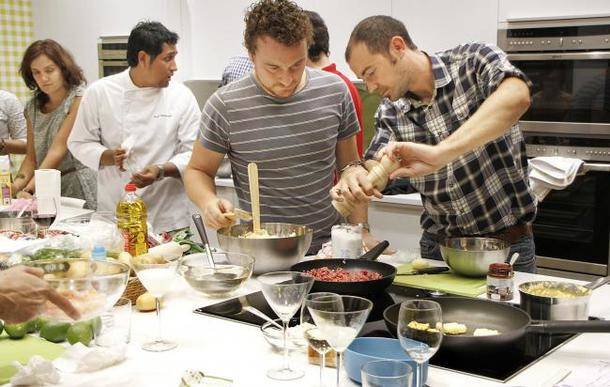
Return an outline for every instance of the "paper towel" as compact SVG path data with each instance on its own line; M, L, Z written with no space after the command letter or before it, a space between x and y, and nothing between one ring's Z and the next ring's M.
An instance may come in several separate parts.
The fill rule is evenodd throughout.
M61 196L61 171L54 169L36 169L35 172L35 177L36 197L51 197L55 198L59 200Z

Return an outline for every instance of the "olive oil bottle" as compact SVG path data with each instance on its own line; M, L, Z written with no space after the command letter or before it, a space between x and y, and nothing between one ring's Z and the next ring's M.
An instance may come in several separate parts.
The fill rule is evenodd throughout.
M125 195L118 203L116 209L117 226L123 237L124 241L124 251L129 252L132 256L136 256L147 253L148 249L147 242L147 212L145 203L136 193L136 184L130 183L125 186Z

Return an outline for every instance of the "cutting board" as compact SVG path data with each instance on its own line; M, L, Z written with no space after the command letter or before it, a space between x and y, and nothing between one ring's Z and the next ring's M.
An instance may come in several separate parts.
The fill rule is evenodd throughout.
M396 285L431 290L437 290L448 293L470 297L476 297L486 292L486 278L470 278L457 275L451 272L447 273L415 275L408 275L396 276L393 284ZM412 271L411 263L402 265L397 268L397 273L408 273Z
M0 385L9 382L10 378L17 372L11 362L18 361L25 365L33 355L39 355L48 360L53 360L59 357L64 353L65 349L62 345L55 344L35 336L27 335L22 339L16 340L11 340L4 332L0 337Z

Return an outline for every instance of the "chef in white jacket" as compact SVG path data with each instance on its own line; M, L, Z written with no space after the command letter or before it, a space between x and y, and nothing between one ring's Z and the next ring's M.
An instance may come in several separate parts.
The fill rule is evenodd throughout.
M200 114L196 100L191 91L182 84L170 83L171 77L177 69L175 60L178 35L157 22L141 22L132 30L128 42L127 57L130 68L121 73L103 78L90 85L83 96L72 131L68 140L68 148L77 159L90 168L98 171L98 211L115 211L116 205L123 195L125 184L131 181L139 187L138 193L146 203L148 210L148 219L155 232L174 230L189 226L188 202L182 180L182 174L189 161L193 143L197 137Z

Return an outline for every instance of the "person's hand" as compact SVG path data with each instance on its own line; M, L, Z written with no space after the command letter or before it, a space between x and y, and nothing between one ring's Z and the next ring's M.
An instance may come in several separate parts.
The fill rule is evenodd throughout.
M28 321L36 317L40 312L45 302L50 301L61 309L70 317L76 320L81 316L68 299L62 296L55 290L49 286L47 282L42 279L43 272L41 269L23 266L17 266L0 272L0 318L9 324L19 323Z
M16 192L16 198L23 199L33 199L34 197L32 193L23 190Z
M152 184L156 181L158 177L160 172L160 168L155 165L150 165L132 175L131 180L138 188L142 188L148 186Z
M127 157L127 153L125 149L119 148L115 148L114 151L113 160L114 158L114 165L118 167L120 171L125 171L124 165L123 165L125 160Z
M209 200L202 210L203 210L203 217L205 225L214 229L218 229L230 226L235 222L235 219L224 215L233 211L234 208L232 203L225 199L215 198L216 199Z
M363 229L362 234L362 238L365 249L365 251L369 251L370 250L374 247L378 245L381 241L375 238L369 231ZM397 253L395 252L397 251L389 246L381 253L387 255L391 255Z
M367 177L368 172L363 166L354 166L345 171L335 186L330 191L330 195L333 200L340 202L346 200L349 202L355 202L369 200L373 196L380 198L382 197L381 192L375 188L373 186Z
M385 154L393 160L399 160L401 166L390 174L390 179L394 179L400 177L416 177L428 175L445 166L451 162L450 156L437 145L432 145L409 142L390 142L386 147L381 150L381 154Z

